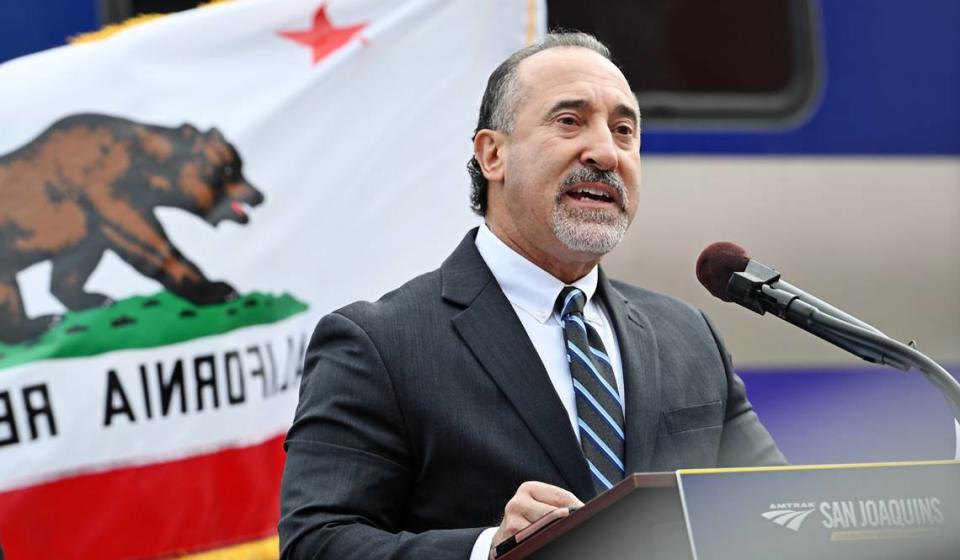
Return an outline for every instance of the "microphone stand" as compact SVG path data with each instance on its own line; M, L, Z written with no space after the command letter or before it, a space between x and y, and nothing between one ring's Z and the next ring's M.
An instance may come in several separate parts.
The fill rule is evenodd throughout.
M946 398L956 420L960 424L960 383L951 374L929 357L912 347L894 339L846 322L826 314L800 300L793 302L786 311L787 320L807 330L817 336L851 352L868 361L890 365L907 372L912 367L918 369Z
M942 393L947 400L958 426L958 455L960 455L960 383L948 372L933 360L916 349L887 336L866 324L832 307L816 306L820 301L816 299L813 305L794 293L775 287L780 275L774 270L758 264L755 268L749 265L745 271L734 273L730 279L727 294L730 299L762 315L768 311L809 332L869 362L889 365L906 372L915 367Z

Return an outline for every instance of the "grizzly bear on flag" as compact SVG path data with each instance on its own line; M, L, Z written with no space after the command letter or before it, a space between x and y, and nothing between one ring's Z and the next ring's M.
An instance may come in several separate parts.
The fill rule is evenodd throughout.
M97 114L77 114L59 120L23 147L0 157L0 287L0 341L14 343L33 339L46 331L57 318L52 316L27 318L16 278L17 272L44 260L52 261L51 293L70 310L81 310L109 304L111 300L104 294L86 292L83 286L108 248L139 272L161 283L171 292L198 305L220 303L237 296L229 284L210 280L170 242L154 213L156 207L177 207L192 213L215 225L226 219L245 224L248 220L244 207L261 204L265 197L242 177L240 155L215 127L204 133L188 123L176 128L148 125L121 118Z

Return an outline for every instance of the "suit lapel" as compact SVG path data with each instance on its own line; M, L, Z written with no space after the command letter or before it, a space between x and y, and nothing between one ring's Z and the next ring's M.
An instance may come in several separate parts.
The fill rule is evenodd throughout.
M601 269L598 290L605 304L616 332L624 375L625 399L625 465L627 473L650 471L660 413L660 372L657 346L652 326L647 317L612 286Z
M441 268L444 299L465 306L464 310L453 318L453 326L486 371L500 388L557 468L572 491L582 498L592 497L594 493L589 473L576 439L568 427L568 416L522 324L474 246L475 230L469 234Z

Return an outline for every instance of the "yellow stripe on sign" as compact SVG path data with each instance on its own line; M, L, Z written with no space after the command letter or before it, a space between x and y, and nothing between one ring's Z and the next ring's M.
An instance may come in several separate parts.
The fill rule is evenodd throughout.
M735 473L764 472L792 471L825 470L868 468L879 468L944 465L960 465L960 460L941 460L935 461L891 462L852 464L812 465L782 466L758 467L726 468L691 469L681 469L676 472L682 475L714 474Z
M279 556L279 542L278 535L264 539L200 553L179 557L184 560L277 560Z

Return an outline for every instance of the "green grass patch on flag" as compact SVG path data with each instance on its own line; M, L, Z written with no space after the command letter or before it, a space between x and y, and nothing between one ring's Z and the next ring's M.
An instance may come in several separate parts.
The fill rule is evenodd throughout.
M225 333L240 328L274 323L307 310L309 306L288 294L276 296L254 292L222 304L197 306L164 290L151 296L135 296L117 302L109 307L70 312L64 315L62 321L36 340L15 344L0 343L0 369L42 359L90 356L117 350L159 347L202 337Z

